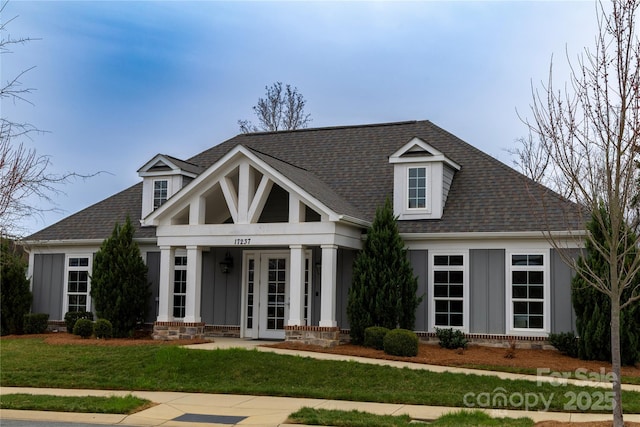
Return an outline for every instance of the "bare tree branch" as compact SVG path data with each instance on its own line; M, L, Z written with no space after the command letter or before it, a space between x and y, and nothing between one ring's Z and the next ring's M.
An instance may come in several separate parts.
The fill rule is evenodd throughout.
M265 87L266 91L266 98L259 98L257 105L252 108L259 122L259 126L254 125L248 120L238 120L238 124L242 133L247 133L263 131L296 130L297 129L306 128L311 120L310 115L305 113L304 109L306 102L303 96L299 93L297 88L292 88L288 83L285 87L281 82L277 82L270 86Z
M24 218L43 214L47 211L55 210L54 196L61 193L59 186L68 182L74 178L87 178L95 175L83 175L76 173L53 174L47 171L51 164L48 156L38 154L36 150L25 146L23 138L31 140L32 136L44 132L29 123L16 122L6 117L3 111L0 121L0 191L0 229L4 235L18 236L23 231L17 223ZM32 104L27 98L35 89L22 86L22 78L36 67L31 67L20 72L0 85L0 99L17 103L24 102ZM12 53L11 46L24 44L37 39L25 38L14 38L8 34L8 26L16 17L0 22L0 54ZM42 208L34 205L34 200L39 200L52 208ZM6 0L0 7L0 14L4 13L8 3Z

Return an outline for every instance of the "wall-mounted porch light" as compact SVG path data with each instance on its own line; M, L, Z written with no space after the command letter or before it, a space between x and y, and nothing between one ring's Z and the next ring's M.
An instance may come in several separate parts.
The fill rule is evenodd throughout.
M224 259L219 263L221 272L224 274L228 274L230 273L233 266L233 259L230 253L231 252L227 252Z

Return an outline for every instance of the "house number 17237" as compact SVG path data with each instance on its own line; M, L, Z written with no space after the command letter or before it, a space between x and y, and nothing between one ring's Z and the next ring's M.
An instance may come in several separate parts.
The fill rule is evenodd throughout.
M249 245L251 241L251 238L238 238L234 240L234 244L237 245Z

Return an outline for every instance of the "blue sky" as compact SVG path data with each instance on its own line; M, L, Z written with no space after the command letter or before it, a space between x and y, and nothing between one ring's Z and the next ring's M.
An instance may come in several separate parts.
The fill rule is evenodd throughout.
M1 19L18 16L8 27L12 36L39 38L2 57L1 71L3 80L30 66L37 66L22 79L23 86L37 89L29 98L34 105L3 102L2 115L14 121L27 121L46 131L29 142L42 154L51 155L51 172L103 173L90 179L70 182L56 199L58 211L24 222L26 232L33 232L139 182L136 170L158 152L185 159L238 133L237 119L254 119L251 108L269 85L278 80L298 88L305 98L315 127L427 119L509 165L511 161L506 149L514 146L514 140L527 132L515 111L528 116L532 83L537 87L547 79L552 54L555 74L561 83L568 77L566 55L574 59L585 46L592 46L596 32L595 1L490 1L337 2L109 1L10 1Z

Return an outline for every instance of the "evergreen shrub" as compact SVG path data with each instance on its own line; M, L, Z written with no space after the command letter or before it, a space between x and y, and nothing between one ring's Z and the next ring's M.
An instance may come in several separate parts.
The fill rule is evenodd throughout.
M90 337L93 333L93 321L88 319L82 318L77 320L75 324L73 329L73 333L82 337L82 338L86 338Z
M384 351L386 354L405 357L415 357L418 353L418 337L414 332L403 329L395 329L390 331L385 335L383 340L384 346Z
M387 197L385 204L377 209L372 225L367 231L367 236L362 249L355 258L351 286L349 290L347 306L351 341L355 344L364 344L365 329L372 326L381 326L390 329L400 328L407 329L414 329L416 310L421 300L417 295L417 278L414 274L404 242L400 236L396 217L391 202Z
M578 339L573 332L565 332L561 333L553 333L549 334L548 339L549 343L557 349L561 353L569 356L574 358L578 358Z
M106 319L98 319L94 325L94 333L97 338L101 339L105 339L112 338L113 334L113 328L111 322Z
M468 344L468 340L462 331L453 328L445 329L436 328L436 335L438 338L440 347L450 349L466 348Z
M24 315L23 326L25 334L41 334L47 331L48 325L49 314L43 313L30 313Z
M74 311L72 312L67 312L64 317L66 329L68 333L74 333L74 329L76 322L80 319L87 319L92 321L94 320L94 316L92 312L84 311Z
M151 295L147 278L148 269L141 255L138 244L133 240L135 230L128 216L122 226L116 223L111 236L103 241L99 251L95 254L91 279L91 295L97 316L108 320L112 323L114 337L126 337L133 336L136 327L145 320L147 309Z
M364 338L364 346L380 350L384 350L384 342L383 342L385 335L389 332L388 328L377 326L373 326L365 329Z
M576 331L579 338L577 342L579 358L585 360L596 360L611 361L611 300L609 296L598 290L589 283L595 280L586 281L581 274L576 274L573 278L571 284L572 305L576 314ZM635 301L620 312L620 352L622 364L632 366L640 360L640 301ZM588 277L591 272L604 283L606 288L611 289L609 264L590 239L586 244L586 254L578 259L577 267ZM606 235L610 235L611 224L602 224L593 216L587 227L593 239L606 248ZM640 272L635 278L631 286L623 291L621 297L621 303L632 299L633 291L640 283ZM634 242L638 241L637 237L625 224L619 234ZM626 262L631 265L636 253L628 253ZM600 217L607 217L603 213ZM633 248L633 243L628 245Z
M28 313L30 309L32 301L32 295L30 289L29 281L26 274L27 270L27 263L20 252L13 243L6 239L0 239L0 335L13 334L19 334L23 333L23 325L24 315Z

